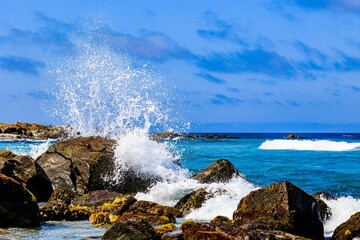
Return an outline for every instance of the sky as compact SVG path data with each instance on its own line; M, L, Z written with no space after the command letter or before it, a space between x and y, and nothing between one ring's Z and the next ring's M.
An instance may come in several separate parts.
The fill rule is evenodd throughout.
M59 1L0 0L0 122L9 123L19 121L49 124L58 123L46 113L46 103L53 97L44 89L55 84L48 72L49 66L68 53L76 44L76 36L84 34L82 26L90 26L97 31L97 39L116 53L125 52L134 58L153 66L173 87L176 105L185 122L191 122L192 131L233 132L360 132L360 0L251 0L245 1L229 0L223 1L208 0L186 1L182 0L126 1L65 0Z

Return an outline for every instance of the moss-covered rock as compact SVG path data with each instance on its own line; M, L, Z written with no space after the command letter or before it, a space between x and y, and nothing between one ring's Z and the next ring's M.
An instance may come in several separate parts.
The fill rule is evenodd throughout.
M157 240L161 240L160 236L156 233L154 229L150 224L143 220L137 219L132 219L130 220L117 222L110 227L105 233L102 238L102 239L107 240L119 239L128 240L150 240L148 239Z
M182 212L175 208L158 204L154 202L146 201L138 201L131 206L125 213L121 215L120 220L124 220L128 219L137 218L145 220L151 224L158 224L175 223L175 217L179 217L182 216Z
M14 154L11 150L0 150L0 161L2 161L10 159L15 157L18 155ZM1 168L1 164L0 166Z
M36 199L32 193L15 180L0 173L0 227L39 227L40 225L39 208L37 204Z
M212 219L210 223L215 226L221 226L232 225L233 223L234 222L227 217L223 216L218 216L213 219Z
M166 233L169 232L176 230L177 228L174 223L169 223L167 224L161 225L155 228L155 232L159 235L161 236Z
M340 225L336 228L332 237L333 240L351 240L356 238L360 238L360 212L358 212L353 215L345 222Z
M96 207L108 202L113 202L120 194L116 192L112 192L107 190L95 190L81 196L76 197L72 200L72 204L75 205L83 206Z
M239 225L246 225L250 228L257 229L261 229L278 230L313 239L323 239L323 225L320 219L318 206L316 200L311 196L307 194L299 188L288 182L280 182L252 192L241 200L233 216L234 221Z
M205 201L208 194L205 189L201 188L188 194L181 198L175 206L175 208L180 210L181 211L185 214L186 214L190 213L193 209L197 209L200 208Z
M241 176L241 174L234 166L231 162L225 159L221 159L214 162L204 169L192 176L191 178L196 180L202 183L225 182L226 182L230 181L233 177L237 176Z

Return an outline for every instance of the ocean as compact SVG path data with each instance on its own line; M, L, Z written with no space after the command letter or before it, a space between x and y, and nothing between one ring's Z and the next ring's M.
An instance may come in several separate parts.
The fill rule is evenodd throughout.
M178 219L178 223L188 219L200 221L208 221L218 215L231 216L241 198L245 196L252 190L280 181L289 181L296 185L310 194L318 192L327 192L334 196L334 200L323 200L331 207L333 215L331 219L325 223L325 236L329 237L337 226L348 219L354 213L360 211L360 134L298 133L306 139L283 139L285 133L225 133L236 138L220 138L216 139L208 138L166 140L160 143L148 140L141 143L145 154L139 156L145 158L149 147L155 159L149 159L132 158L133 165L143 169L144 173L155 171L164 176L164 180L153 186L148 193L137 193L136 199L150 200L167 205L173 205L186 193L202 187L213 193L215 197L210 199L199 209L192 212L183 219ZM39 229L9 229L7 235L0 235L0 239L74 239L99 238L106 229L91 227L86 220L79 222L49 222ZM228 159L244 175L225 184L200 184L188 177L204 168L217 159ZM9 149L18 154L26 154L36 158L51 145L54 141L0 141L0 149ZM182 168L166 163L169 158L158 159L160 155L164 155L164 148L178 159ZM129 153L116 149L115 156ZM128 137L127 145L131 147L132 138Z

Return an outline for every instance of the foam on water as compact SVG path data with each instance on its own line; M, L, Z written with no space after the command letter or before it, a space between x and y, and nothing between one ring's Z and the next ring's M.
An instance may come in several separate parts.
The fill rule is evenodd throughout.
M341 197L336 199L330 200L323 199L327 205L331 208L332 214L332 215L331 219L324 223L324 233L326 237L330 237L333 233L337 226L349 219L351 215L356 214L354 213L360 212L360 199L356 199L349 196L350 197Z
M180 198L187 194L203 187L212 197L205 202L200 209L194 210L184 218L186 219L201 220L210 220L219 215L226 216L232 219L232 214L235 210L240 200L250 192L256 189L257 187L247 181L242 177L237 177L226 183L220 183L202 184L195 180L187 178L183 178L182 180L174 182L159 182L146 193L138 193L135 198L143 200L154 201L164 205L174 206Z
M47 140L45 141L27 141L28 144L18 144L7 147L7 149L11 150L13 152L18 155L28 155L35 159L43 153L49 148L49 146L53 144L55 142L52 140Z
M358 150L360 147L360 142L353 142L349 143L349 142L342 141L316 140L267 140L259 146L259 149L268 150L296 150L319 151L345 151Z

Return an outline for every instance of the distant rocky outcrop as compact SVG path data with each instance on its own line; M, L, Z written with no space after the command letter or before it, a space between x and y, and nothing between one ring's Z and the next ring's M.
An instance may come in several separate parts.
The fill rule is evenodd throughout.
M38 202L43 202L47 201L53 192L52 185L49 179L42 168L29 156L22 156L20 155L13 158L6 160L0 167L0 171L1 173L14 179L19 182L31 192L34 194Z
M15 122L17 123L10 124L0 123L0 139L58 139L65 138L68 134L68 128L60 126L48 126L39 124L31 123Z
M303 139L306 137L294 134L289 134L283 137L286 139Z
M39 208L36 201L34 195L19 183L15 180L0 173L0 228L15 227L38 227L41 225L40 221L39 212Z
M208 167L193 175L191 178L196 180L202 183L224 182L226 182L230 181L233 177L240 176L241 176L241 174L234 166L231 162L225 159L220 159L210 164Z
M358 212L353 215L345 222L340 225L336 228L332 237L333 240L349 240L356 239L360 238L360 212Z

